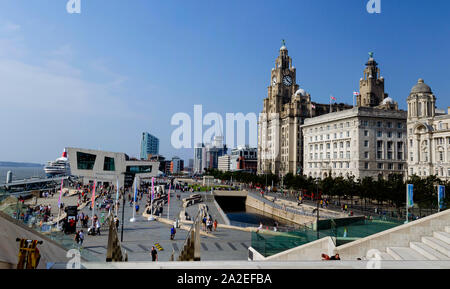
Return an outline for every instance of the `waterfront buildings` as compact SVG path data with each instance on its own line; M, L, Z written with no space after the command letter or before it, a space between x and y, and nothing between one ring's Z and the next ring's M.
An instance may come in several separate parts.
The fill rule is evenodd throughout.
M360 93L357 97L357 107L312 118L306 120L302 127L304 138L304 174L315 178L355 176L357 178L371 177L376 178L387 178L391 173L404 174L407 166L407 131L406 126L407 112L398 109L398 104L384 92L384 79L371 53L369 60L366 64L363 77L360 81Z
M183 172L184 168L184 161L179 158L180 157L175 156L174 158L173 156L170 166L170 170L171 174L178 174L182 172Z
M270 173L280 175L284 175L288 173L299 174L303 173L303 138L301 128L305 119L315 116L351 108L349 105L332 103L330 98L330 104L319 104L311 101L311 96L303 89L296 84L296 70L292 64L292 60L288 55L287 47L283 44L275 61L275 67L271 69L268 91L268 97L263 100L263 109L258 121L258 151L257 170L259 174L266 174Z
M82 178L84 184L92 183L95 179L99 183L115 185L118 178L120 186L131 186L135 175L139 176L142 179L156 177L158 173L159 162L153 161L143 161L130 159L129 156L124 153L112 152L78 148L71 148L67 148L68 159L70 163L71 171L72 175Z
M159 153L159 139L152 135L147 132L143 132L142 134L141 145L141 151L140 156L141 160L148 160L153 155L158 155Z
M230 162L230 171L245 171L249 172L256 173L257 169L257 154L258 148L251 148L247 145L245 146L239 146L231 151Z
M227 172L230 171L230 155L225 155L218 158L218 170L223 172Z
M194 168L193 170L194 174L201 174L207 169L218 169L218 158L223 155L227 154L227 147L223 143L223 136L215 136L212 144L203 144L205 143L197 144L194 150Z
M436 97L433 93L431 88L426 84L423 79L419 79L417 83L412 89L407 99L408 109L408 116L407 121L409 154L408 159L408 176L417 175L422 177L426 177L430 175L435 175L440 178L446 180L450 180L450 107L447 113L436 109Z

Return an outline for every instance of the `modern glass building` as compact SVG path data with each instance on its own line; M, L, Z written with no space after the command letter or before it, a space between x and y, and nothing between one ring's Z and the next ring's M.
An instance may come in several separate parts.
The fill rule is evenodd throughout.
M146 132L144 132L143 134L142 132L141 147L141 152L140 157L143 161L144 160L148 159L149 155L158 155L159 153L159 139L152 135Z

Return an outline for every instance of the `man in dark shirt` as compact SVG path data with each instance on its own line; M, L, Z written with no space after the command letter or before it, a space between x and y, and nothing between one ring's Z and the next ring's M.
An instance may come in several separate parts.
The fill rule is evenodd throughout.
M152 248L151 253L150 253L152 257L152 261L158 261L158 255L157 251L153 245Z

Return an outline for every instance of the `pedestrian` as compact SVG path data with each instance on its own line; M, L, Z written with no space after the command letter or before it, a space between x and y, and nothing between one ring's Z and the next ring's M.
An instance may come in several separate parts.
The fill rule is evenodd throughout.
M218 224L216 219L215 218L213 225L214 227L214 231L216 231L217 227Z
M170 233L171 234L170 237L171 240L175 240L174 239L176 233L176 230L174 226L172 226Z
M100 234L100 228L101 228L99 220L97 220L96 223L96 228L95 226L96 230L96 232L99 236Z
M158 261L158 255L157 251L153 245L152 248L152 249L150 254L152 258L152 261Z
M80 230L79 235L79 246L82 247L84 239L84 234L83 230Z

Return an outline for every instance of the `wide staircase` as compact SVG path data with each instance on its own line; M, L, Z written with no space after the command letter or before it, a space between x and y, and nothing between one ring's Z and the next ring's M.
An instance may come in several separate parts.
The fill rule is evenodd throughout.
M385 252L381 252L380 255L382 260L409 260L407 261L416 260L450 260L450 226L446 226L444 231L435 231L432 236L425 236L421 237L421 241L410 242L409 247L387 247Z

